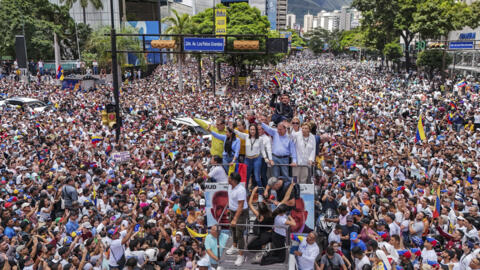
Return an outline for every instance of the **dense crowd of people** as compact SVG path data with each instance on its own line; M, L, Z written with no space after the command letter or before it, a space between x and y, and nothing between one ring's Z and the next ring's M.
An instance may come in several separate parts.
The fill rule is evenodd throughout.
M378 70L378 62L334 58L330 55L314 56L307 51L290 57L269 71L256 73L241 91L226 86L225 95L215 95L196 86L198 75L194 62L186 70L184 93L178 90L178 76L175 64L161 65L151 76L131 81L121 89L122 126L119 143L115 142L115 130L101 123L101 113L112 100L111 85L105 85L89 90L63 89L50 80L27 83L6 78L0 79L0 92L3 98L18 96L36 98L49 105L43 112L27 106L2 106L0 120L0 268L10 269L220 269L223 254L238 254L234 264L239 268L246 261L263 265L286 262L287 256L294 256L298 269L412 270L423 269L467 270L480 268L479 202L480 110L479 84L474 79L442 85L435 79L427 80L422 73L392 73ZM229 183L227 209L212 210L221 225L207 224L205 186L208 182ZM309 228L298 208L303 208L299 186L303 183L313 183L315 187L316 228ZM191 118L212 137L174 123L179 117ZM250 217L263 226L253 231L255 237L247 243L245 237ZM302 233L293 246L287 245L290 232ZM231 171L235 164L245 164L245 174ZM129 153L122 159L115 158L115 153ZM234 245L225 246L230 235ZM224 75L232 74L232 69L225 69Z

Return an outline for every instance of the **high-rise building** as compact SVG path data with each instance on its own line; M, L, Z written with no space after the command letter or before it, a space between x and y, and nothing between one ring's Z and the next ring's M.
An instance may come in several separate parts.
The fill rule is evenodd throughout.
M290 29L295 29L296 19L296 15L294 14L287 14L287 28Z
M288 0L277 0L277 15L276 22L277 28L275 29L286 29L287 25L287 16Z
M340 11L339 26L339 30L347 30L347 31L351 29L352 14L349 7L347 6L342 6Z
M209 8L212 8L213 2L213 0L192 0L192 5L193 13L194 15L200 13ZM214 0L216 5L220 3L220 0Z
M304 16L304 21L303 32L306 33L312 30L313 28L313 22L314 16L308 13L305 15Z
M317 26L330 31L338 30L339 28L341 11L337 10L336 10L332 12L328 12L323 10L317 14L318 25Z
M255 7L259 9L262 16L266 15L267 5L267 0L249 0L248 2L251 7Z

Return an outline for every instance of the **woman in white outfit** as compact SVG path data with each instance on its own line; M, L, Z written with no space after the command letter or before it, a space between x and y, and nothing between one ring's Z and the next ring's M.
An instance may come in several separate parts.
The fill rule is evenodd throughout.
M297 167L292 167L292 174L297 177L300 183L306 183L309 173L309 168L314 164L315 158L316 143L315 136L310 133L310 127L308 123L304 123L301 127L301 131L295 135L293 139L296 147L297 157ZM307 165L309 167L303 167Z

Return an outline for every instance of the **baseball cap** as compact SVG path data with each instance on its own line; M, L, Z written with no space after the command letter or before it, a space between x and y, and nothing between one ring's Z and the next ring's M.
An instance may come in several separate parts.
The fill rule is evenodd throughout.
M353 221L353 216L349 215L346 217L346 221Z
M357 215L361 216L361 214L360 210L356 209L353 209L350 214L350 215L355 216L353 215Z
M350 232L350 240L356 240L358 238L358 234L356 232L352 232L351 234Z

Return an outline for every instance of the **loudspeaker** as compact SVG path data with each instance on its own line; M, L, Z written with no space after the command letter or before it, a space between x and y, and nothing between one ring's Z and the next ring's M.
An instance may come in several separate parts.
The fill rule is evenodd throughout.
M267 53L288 53L288 38L268 38L267 41Z
M27 68L27 59L26 48L25 39L23 35L17 35L15 39L15 51L17 63L19 68Z

